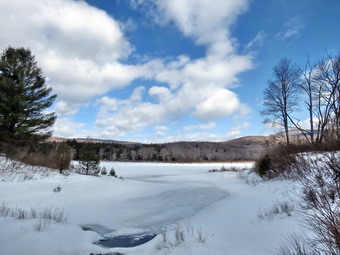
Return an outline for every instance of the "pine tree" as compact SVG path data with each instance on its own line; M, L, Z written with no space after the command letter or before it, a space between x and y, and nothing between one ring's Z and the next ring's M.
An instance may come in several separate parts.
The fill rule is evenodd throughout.
M85 170L86 174L98 172L100 169L100 156L96 153L95 148L93 144L89 142L85 142L87 143L84 143L80 151L79 156L79 163L82 170Z
M55 113L45 113L44 111L52 105L57 95L50 95L53 90L45 85L45 78L34 57L29 49L21 48L15 48L9 47L3 51L0 60L0 140L15 141L22 141L33 140L37 141L46 139L52 134L48 129L54 124L56 117Z

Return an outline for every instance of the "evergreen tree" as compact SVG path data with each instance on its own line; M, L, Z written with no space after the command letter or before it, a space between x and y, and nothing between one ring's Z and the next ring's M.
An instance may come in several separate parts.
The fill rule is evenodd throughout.
M50 95L53 90L45 85L45 79L40 68L38 67L34 57L29 49L21 48L14 48L10 47L5 49L0 57L0 140L14 141L43 140L50 136L51 132L48 129L54 124L56 117L55 113L46 113L43 111L51 106L57 95Z
M89 142L86 142L81 148L79 155L79 163L81 167L82 170L85 170L87 176L90 173L88 172L93 172L93 173L100 170L99 163L100 165L100 157L96 152L93 144Z

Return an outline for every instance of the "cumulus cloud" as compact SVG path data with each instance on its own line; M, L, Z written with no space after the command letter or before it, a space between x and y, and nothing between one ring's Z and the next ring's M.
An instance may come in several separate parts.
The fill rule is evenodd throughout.
M58 95L58 101L55 106L55 110L60 117L55 127L55 134L69 135L85 125L81 123L74 123L69 117L77 112L79 108L95 97L99 97L96 106L98 110L94 135L113 138L149 126L162 126L169 121L177 121L189 114L204 122L215 121L222 118L247 115L247 108L230 89L238 85L237 75L252 68L252 56L238 53L235 40L230 33L230 27L239 15L248 8L248 0L211 1L207 0L132 0L132 5L136 8L142 6L148 12L153 12L154 20L161 21L156 17L162 17L164 26L172 24L185 36L191 38L193 42L206 47L206 54L200 58L194 59L184 55L163 59L150 59L134 63L126 64L125 60L132 56L135 49L124 36L124 31L136 29L132 20L123 26L107 13L82 1L64 0L13 0L1 2L0 15L0 48L11 46L25 46L31 48L50 84ZM150 88L141 86L135 89L130 98L123 100L105 95L108 91L130 85L133 81L140 78L153 81L155 85ZM165 134L166 130L154 130L160 135ZM153 101L145 101L149 96Z
M236 95L230 91L225 89L219 88L221 89L216 89L207 94L206 99L197 106L194 115L199 119L203 121L207 121L221 118L229 115L233 113L239 106L240 108L240 103Z
M50 1L40 0L14 0L10 1L2 1L0 11L0 27L1 31L0 48L4 48L9 45L18 47L22 46L30 48L36 56L38 62L49 79L51 85L61 100L84 102L92 97L106 92L111 89L127 85L136 77L140 75L137 67L120 64L119 60L124 59L131 54L133 48L125 38L118 22L113 19L105 12L87 4L83 1L59 0Z
M182 31L184 35L193 37L198 44L208 44L212 45L212 52L215 48L218 52L224 51L226 53L234 50L229 39L227 39L229 32L227 29L235 20L239 15L245 11L248 6L248 1L244 0L214 1L213 3L209 0L158 0L156 2L162 16L171 21Z
M64 118L57 118L56 122L54 126L54 130L53 134L54 136L63 137L79 137L79 129L85 126L85 123L77 123L75 122L71 119L67 117L62 117Z
M234 39L230 37L228 27L232 24L239 14L246 10L248 1L221 1L212 3L206 0L157 1L153 2L145 1L132 1L135 7L142 5L152 9L156 8L158 15L165 17L166 22L172 23L186 36L193 38L194 42L206 46L207 50L205 57L195 59L182 55L170 61L160 60L154 60L147 63L142 67L149 74L148 78L165 85L151 87L146 92L155 99L156 103L144 102L140 100L134 101L130 100L119 100L119 111L114 113L106 114L104 118L99 115L97 125L106 126L113 130L111 134L122 134L145 126L161 124L170 121L176 121L189 114L204 122L213 121L230 116L244 116L249 112L249 108L239 100L238 96L229 89L238 85L237 74L253 68L251 55L239 55L234 44Z
M58 101L60 102L57 102L54 108L55 111L58 116L71 115L75 114L78 110L79 105L63 101Z

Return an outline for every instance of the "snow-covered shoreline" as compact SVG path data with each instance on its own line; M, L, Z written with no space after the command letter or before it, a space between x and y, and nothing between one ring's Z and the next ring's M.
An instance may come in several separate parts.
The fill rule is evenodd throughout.
M209 170L224 167L232 167L242 169L252 167L252 162L189 164L102 162L102 165L109 169L113 166L118 176L123 176L123 180L108 176L97 177L80 175L72 173L68 176L56 174L47 177L17 182L0 182L1 202L5 202L8 206L25 209L36 208L37 210L52 206L64 210L67 216L67 224L52 224L43 232L36 231L33 227L37 220L18 220L8 217L0 217L0 240L1 254L75 254L106 253L116 251L126 254L208 254L267 254L278 247L284 237L292 232L299 232L301 228L294 218L282 215L271 220L259 220L257 216L259 209L269 207L272 203L287 196L286 188L292 183L285 180L265 182L252 174L248 175L247 172L226 172L208 173ZM158 236L149 242L133 248L103 248L93 244L99 237L97 233L90 231L83 231L81 226L85 224L97 224L114 230L113 235L121 235L145 232L157 232ZM178 224L183 226L187 224L204 232L207 240L203 243L197 241L195 237L187 237L184 242L175 247L159 249L155 248L163 240L160 233ZM257 185L248 185L243 178L255 178ZM54 188L60 186L60 192L53 192Z

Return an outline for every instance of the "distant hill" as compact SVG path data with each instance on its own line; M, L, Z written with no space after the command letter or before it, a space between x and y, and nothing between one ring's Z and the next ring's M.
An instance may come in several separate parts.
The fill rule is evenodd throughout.
M186 142L184 141L178 142L151 144L145 144L134 142L112 140L94 139L85 139L81 138L69 139L57 137L50 138L50 141L60 142L69 140L69 144L75 149L75 159L84 142L92 142L97 152L101 157L101 159L113 161L149 161L172 162L222 161L245 160L256 160L261 156L272 146L276 143L274 136L247 136L222 142Z
M237 146L257 144L262 144L266 145L274 143L272 144L274 144L276 140L275 136L271 135L272 136L247 136L233 139L222 142L223 143L224 143Z
M68 140L75 140L80 143L86 142L101 143L107 143L124 144L128 145L129 144L140 144L137 142L122 141L106 139L101 139L83 138L68 138L56 137L52 137L48 139L50 140L48 141L55 142L64 142Z

